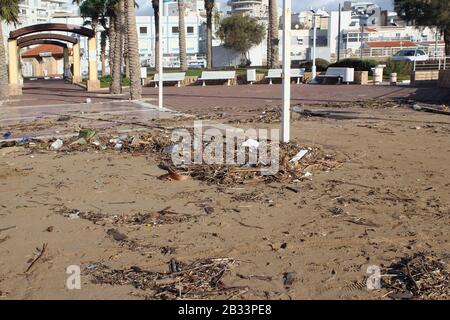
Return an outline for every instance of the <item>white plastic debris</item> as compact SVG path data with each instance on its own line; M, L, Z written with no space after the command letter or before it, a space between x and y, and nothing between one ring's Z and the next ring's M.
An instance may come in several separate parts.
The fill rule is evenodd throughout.
M92 102L91 98L86 98L86 103L88 104Z
M253 139L249 139L242 143L242 146L247 147L254 148L254 149L258 148L258 147L260 144L261 143Z
M50 147L51 150L57 150L61 149L63 145L63 141L60 139L58 139L52 143Z
M293 163L298 162L300 160L309 152L307 149L302 149L288 162Z
M80 212L76 211L78 212L73 212L66 215L69 219L78 219L79 217Z
M116 143L114 147L114 148L118 150L122 149L123 145L122 143Z
M164 153L168 154L172 154L178 152L179 146L177 145L169 145L171 146L166 146L163 150Z
M313 174L311 172L307 171L302 177L303 178L307 178L312 176Z

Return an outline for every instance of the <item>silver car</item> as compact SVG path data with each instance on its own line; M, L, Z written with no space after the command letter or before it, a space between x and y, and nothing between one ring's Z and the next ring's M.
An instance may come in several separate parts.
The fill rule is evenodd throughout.
M396 53L392 58L392 60L399 61L407 61L411 62L418 61L425 61L429 60L429 56L422 50L418 49L403 49Z

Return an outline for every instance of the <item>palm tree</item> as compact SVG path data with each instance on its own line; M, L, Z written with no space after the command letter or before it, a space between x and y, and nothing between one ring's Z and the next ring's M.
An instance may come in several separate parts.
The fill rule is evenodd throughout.
M17 24L19 21L19 0L0 0L0 63L0 100L5 99L8 95L8 79L7 64L5 60L5 48L3 40L2 22Z
M81 17L89 19L84 23L91 25L91 28L96 31L99 24L101 24L104 30L100 34L100 51L102 71L102 76L106 76L106 49L108 29L107 22L107 9L110 4L110 0L74 0L73 2L80 5L80 13Z
M207 17L207 35L206 39L207 61L207 67L208 69L212 69L212 29L213 11L215 4L214 0L205 0L205 9Z
M279 61L279 42L278 9L278 5L277 0L269 0L269 19L268 42L268 59L267 63L269 68L274 68L278 67Z
M160 16L159 7L159 0L152 0L152 5L154 12L155 33L155 69L159 71L159 49L160 44L159 23Z
M123 43L124 27L124 0L120 0L114 4L114 10L111 15L110 26L110 48L111 70L111 75L112 79L110 87L110 93L115 94L120 94L122 90L121 86L122 70Z
M139 47L137 31L136 23L135 0L126 0L126 12L127 32L126 32L128 48L128 59L130 74L130 96L131 100L141 99L142 94L142 89L140 75L140 64Z
M187 71L188 68L187 64L186 49L186 40L185 19L185 4L184 0L178 0L179 23L179 53L180 67L182 71Z

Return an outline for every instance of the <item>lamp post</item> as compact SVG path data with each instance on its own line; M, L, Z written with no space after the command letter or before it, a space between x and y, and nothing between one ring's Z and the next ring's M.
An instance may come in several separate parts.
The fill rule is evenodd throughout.
M363 57L363 53L364 37L364 28L367 23L367 21L369 17L367 14L362 14L360 17L360 25L361 29L360 40L360 58L362 61Z
M316 10L311 10L309 11L313 13L313 40L312 61L312 70L311 82L309 83L317 83L317 79L316 78L317 74L316 59L317 39L317 17L327 16L328 15L325 11L318 9L320 10L314 11Z
M282 114L281 137L281 143L288 143L290 140L290 110L291 94L290 90L291 82L291 15L291 0L283 0L283 93Z
M163 108L163 45L162 41L163 37L163 29L164 7L164 0L159 0L159 22L158 26L159 34L159 50L158 55L159 61L159 68L158 72L159 76L158 93L158 106L160 110Z

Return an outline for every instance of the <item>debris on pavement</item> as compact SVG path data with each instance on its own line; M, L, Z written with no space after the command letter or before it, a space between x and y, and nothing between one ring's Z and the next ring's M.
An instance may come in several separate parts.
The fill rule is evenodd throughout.
M64 143L63 142L61 139L58 139L55 141L50 145L50 149L53 150L58 150L62 148Z

